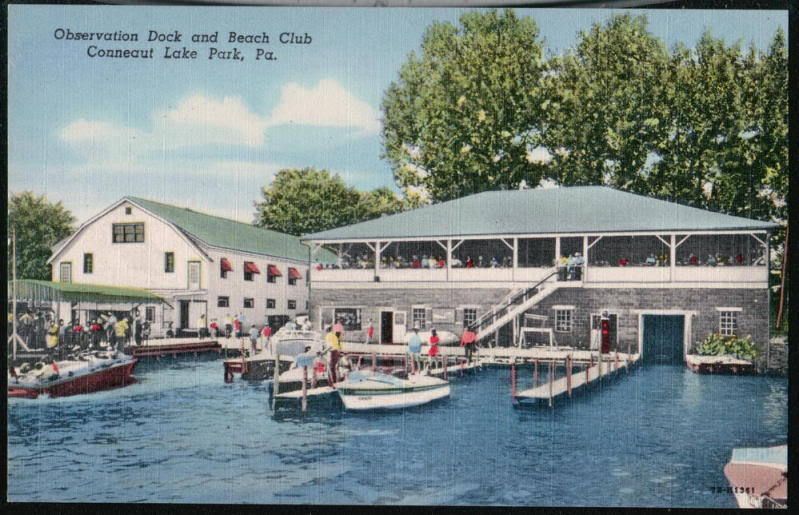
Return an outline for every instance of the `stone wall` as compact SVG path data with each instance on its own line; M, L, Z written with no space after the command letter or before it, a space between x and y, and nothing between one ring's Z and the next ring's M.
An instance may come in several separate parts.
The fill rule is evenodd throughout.
M742 336L750 335L760 350L759 366L765 366L767 343L769 339L769 312L768 293L766 289L611 288L605 289L583 288L560 288L550 295L529 312L549 317L546 327L554 327L555 305L573 305L573 330L569 333L554 333L558 344L587 349L590 343L590 315L605 310L618 315L618 350L625 352L629 348L637 352L640 310L670 310L695 312L691 319L691 342L692 346L704 339L708 334L719 331L719 314L716 307L738 307L743 309L738 314L738 333ZM412 305L428 305L434 314L447 315L449 322L432 321L437 329L461 333L463 322L454 317L455 309L465 305L478 306L478 316L501 300L511 290L503 289L416 289L385 289L377 287L369 289L311 289L311 315L317 321L319 314L318 307L361 307L364 330L369 319L373 320L377 332L381 306L407 312L407 328L412 327L411 310ZM510 331L502 331L499 344L510 345ZM347 339L362 341L364 336L356 331L348 334Z
M768 373L787 375L788 369L788 344L787 337L783 336L772 338L769 343L769 348L767 349L765 371Z

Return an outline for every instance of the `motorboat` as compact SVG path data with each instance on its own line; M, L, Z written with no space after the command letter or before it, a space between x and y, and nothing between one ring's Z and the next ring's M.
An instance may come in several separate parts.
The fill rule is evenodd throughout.
M272 336L268 345L263 349L250 356L246 351L241 357L224 360L225 380L230 381L235 373L239 373L243 379L252 380L272 379L274 375L275 362L279 359L279 373L282 374L289 371L294 365L295 358L306 351L309 346L313 352L320 352L324 346L324 341L319 332L315 331L298 329L288 329L284 326Z
M730 485L739 507L743 509L776 508L787 508L787 444L773 447L757 448L734 448L729 462L724 466L724 473Z
M424 374L411 374L404 378L380 372L358 370L350 373L344 381L335 384L336 389L346 409L351 410L366 410L399 409L426 404L433 401L450 396L450 382Z
M10 367L8 373L8 396L12 397L33 399L45 394L51 397L61 397L95 392L128 385L134 383L135 379L132 374L138 359L117 351L90 351L79 353L67 359L48 362L40 361L32 365L24 364L18 367Z

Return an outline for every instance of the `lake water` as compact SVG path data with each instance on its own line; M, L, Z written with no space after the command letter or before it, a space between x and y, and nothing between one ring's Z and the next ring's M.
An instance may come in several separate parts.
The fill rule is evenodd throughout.
M787 442L787 379L769 377L699 376L682 367L644 366L608 385L550 408L514 409L510 401L509 368L490 368L452 382L452 398L430 405L397 412L365 414L345 413L337 402L330 406L313 406L306 416L291 410L272 416L267 385L240 381L224 385L221 360L183 358L141 363L137 370L138 384L119 390L61 399L10 400L8 410L8 498L13 501L378 504L461 504L465 505L735 507L733 496L713 489L728 486L722 470L734 447L779 445ZM531 381L531 369L520 371L520 387Z

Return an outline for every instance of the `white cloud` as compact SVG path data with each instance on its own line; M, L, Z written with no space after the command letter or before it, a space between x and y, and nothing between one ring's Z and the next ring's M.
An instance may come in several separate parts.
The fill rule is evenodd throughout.
M323 79L316 86L307 88L297 83L289 83L283 86L279 102L270 115L268 121L270 126L290 124L324 127L344 127L358 129L362 135L371 135L379 133L380 129L379 113L370 105L354 96L334 79Z
M265 120L246 106L241 98L233 97L225 97L217 99L200 94L195 94L183 100L174 108L155 114L156 125L164 120L160 127L163 136L175 146L184 146L202 144L235 144L247 146L261 146L264 141Z

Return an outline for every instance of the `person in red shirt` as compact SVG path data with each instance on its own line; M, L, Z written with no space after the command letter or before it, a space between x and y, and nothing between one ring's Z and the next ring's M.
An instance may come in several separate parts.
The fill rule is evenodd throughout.
M413 256L413 258L411 266L413 268L421 268L421 262L417 256Z
M460 346L464 348L465 353L468 363L471 363L472 359L472 355L474 350L476 338L476 334L471 328L467 326L462 335L460 343Z
M272 327L267 324L261 329L262 345L262 349L267 349L269 344L270 339L272 334Z
M103 331L103 327L96 321L98 320L93 320L89 328L91 335L91 345L94 347L99 347L99 345Z
M442 256L438 261L437 263L437 267L440 268L445 268L446 266L446 262Z
M439 347L438 347L440 340L435 329L431 329L431 335L428 342L430 346L428 352L429 358L433 358L439 355Z
M368 327L367 328L366 333L367 339L366 343L371 345L374 335L374 325L372 319L369 319Z
M210 330L212 338L217 338L219 334L219 326L217 321L214 317L209 325Z
M237 315L233 321L233 326L235 337L241 337L241 322Z
M618 265L624 267L628 265L629 264L629 260L626 258L623 257L618 260Z
M468 256L465 263L465 267L468 268L472 268L474 267L474 263L473 259L469 256Z

